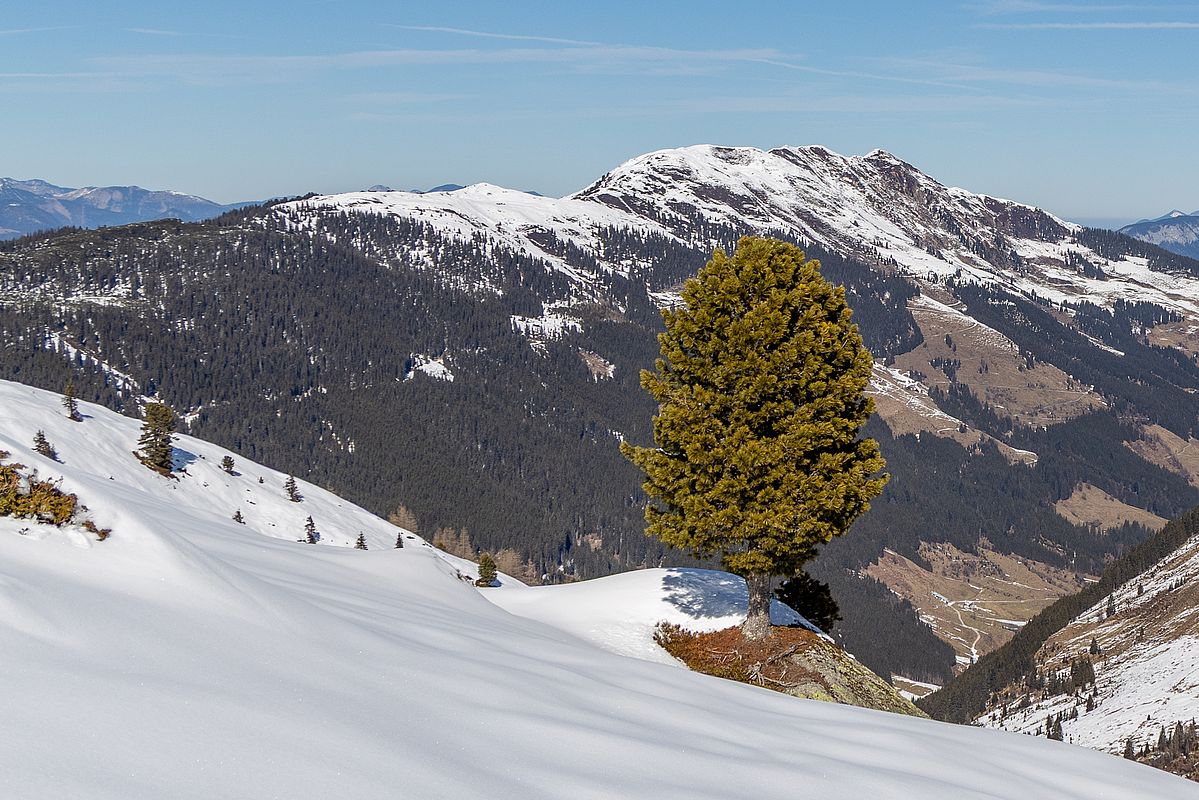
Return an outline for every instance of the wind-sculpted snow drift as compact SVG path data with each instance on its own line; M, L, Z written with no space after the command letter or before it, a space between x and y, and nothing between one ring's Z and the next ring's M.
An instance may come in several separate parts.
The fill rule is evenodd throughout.
M393 550L396 528L314 486L300 482L301 503L289 502L281 486L286 476L236 457L233 475L218 466L228 451L186 436L177 441L177 478L160 477L132 458L139 423L83 403L84 422L67 421L54 394L0 382L0 448L78 496L113 535L99 544L74 531L0 517L0 692L7 735L0 742L0 796L18 798L428 798L773 797L797 793L810 798L1183 798L1195 795L1190 783L1113 757L1043 740L795 699L603 650L570 633L508 614L460 579L453 563L415 537ZM39 428L59 451L61 465L33 454L28 442ZM322 535L318 546L297 543L309 515ZM349 546L361 531L371 549L364 553ZM229 518L240 508L245 525Z

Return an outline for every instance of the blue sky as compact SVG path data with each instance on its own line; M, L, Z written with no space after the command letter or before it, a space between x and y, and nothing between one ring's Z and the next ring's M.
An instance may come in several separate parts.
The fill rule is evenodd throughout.
M576 190L626 159L650 150L704 142L765 147L819 143L848 154L887 148L945 183L1036 204L1077 220L1130 220L1178 208L1199 210L1199 79L1199 5L1182 3L920 2L630 2L296 2L8 3L0 22L1 174L71 185L128 183L193 192L222 201L361 188L378 182L400 188L485 181L557 195Z

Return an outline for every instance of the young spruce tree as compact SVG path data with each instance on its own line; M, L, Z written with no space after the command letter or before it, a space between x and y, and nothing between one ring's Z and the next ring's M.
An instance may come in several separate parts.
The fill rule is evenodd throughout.
M72 421L81 422L83 418L78 409L73 378L69 378L64 390L62 403L67 413L67 417Z
M306 536L304 541L309 544L316 544L319 536L313 518L308 515L305 525L305 532Z
M798 574L822 544L845 532L886 484L885 464L875 440L859 438L859 431L873 411L873 402L864 395L872 370L872 358L853 323L843 287L832 286L798 247L779 241L745 237L730 258L720 249L682 292L684 306L663 312L666 330L659 338L661 354L654 371L643 371L641 384L660 404L654 423L655 448L622 444L622 452L646 473L645 489L652 499L646 510L647 532L672 546L686 548L701 556L719 554L724 568L746 579L749 599L744 635L753 640L770 635L769 606L773 576Z
M55 461L59 460L56 450L50 442L46 438L43 430L36 431L33 441L33 447L35 451L45 457Z
M368 549L364 534L360 531L355 545L355 549L364 550Z
M161 403L149 403L145 407L143 424L138 442L140 460L148 467L169 476L173 468L173 434L176 424L176 416L170 407Z
M289 500L297 503L302 502L303 497L299 491L297 483L293 475L289 475L284 485L285 492Z

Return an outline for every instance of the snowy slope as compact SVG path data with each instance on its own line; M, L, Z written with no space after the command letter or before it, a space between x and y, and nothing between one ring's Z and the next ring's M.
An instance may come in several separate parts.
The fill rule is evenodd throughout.
M1195 537L1140 577L1126 583L1111 595L1116 613L1108 617L1106 598L1084 612L1048 640L1036 657L1043 674L1062 666L1063 660L1086 655L1093 638L1102 651L1094 659L1096 708L1087 713L1081 698L1064 695L1035 698L1025 709L1010 709L1006 716L994 709L979 717L978 724L1033 734L1049 714L1069 713L1080 705L1078 718L1062 720L1063 733L1067 741L1119 754L1130 737L1138 748L1145 742L1154 743L1161 727L1199 717L1199 536Z
M416 538L401 550L388 549L394 529L364 511L302 482L299 505L282 496L279 474L237 458L240 476L225 479L215 466L224 450L181 436L179 449L194 456L178 481L157 476L128 455L138 424L86 403L84 423L66 421L53 394L2 381L0 388L0 444L22 462L61 479L113 533L107 541L86 546L81 534L0 518L0 644L6 736L0 742L0 796L17 798L456 797L479 793L495 798L606 797L765 798L802 786L804 796L818 798L1180 798L1194 796L1193 786L1163 773L1083 749L1006 734L791 698L604 651L566 632L506 613L456 577L454 565ZM310 546L289 541L295 520L310 513L336 545L363 530L373 549ZM40 427L65 462L59 465L31 454L27 442ZM226 512L241 499L248 524L237 525Z

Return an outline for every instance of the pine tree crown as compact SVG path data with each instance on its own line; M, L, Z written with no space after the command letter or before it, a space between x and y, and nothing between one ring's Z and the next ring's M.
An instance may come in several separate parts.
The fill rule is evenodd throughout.
M623 453L646 473L645 490L653 500L646 510L647 532L672 546L686 548L702 556L719 553L725 567L736 574L795 574L816 554L818 546L845 532L887 481L877 443L857 435L873 411L873 401L865 395L874 362L853 322L843 287L833 286L820 275L818 261L807 260L801 248L783 242L745 237L730 258L720 249L683 291L684 306L662 312L666 329L659 337L661 353L653 371L642 372L641 384L660 404L653 426L656 448L622 444Z

